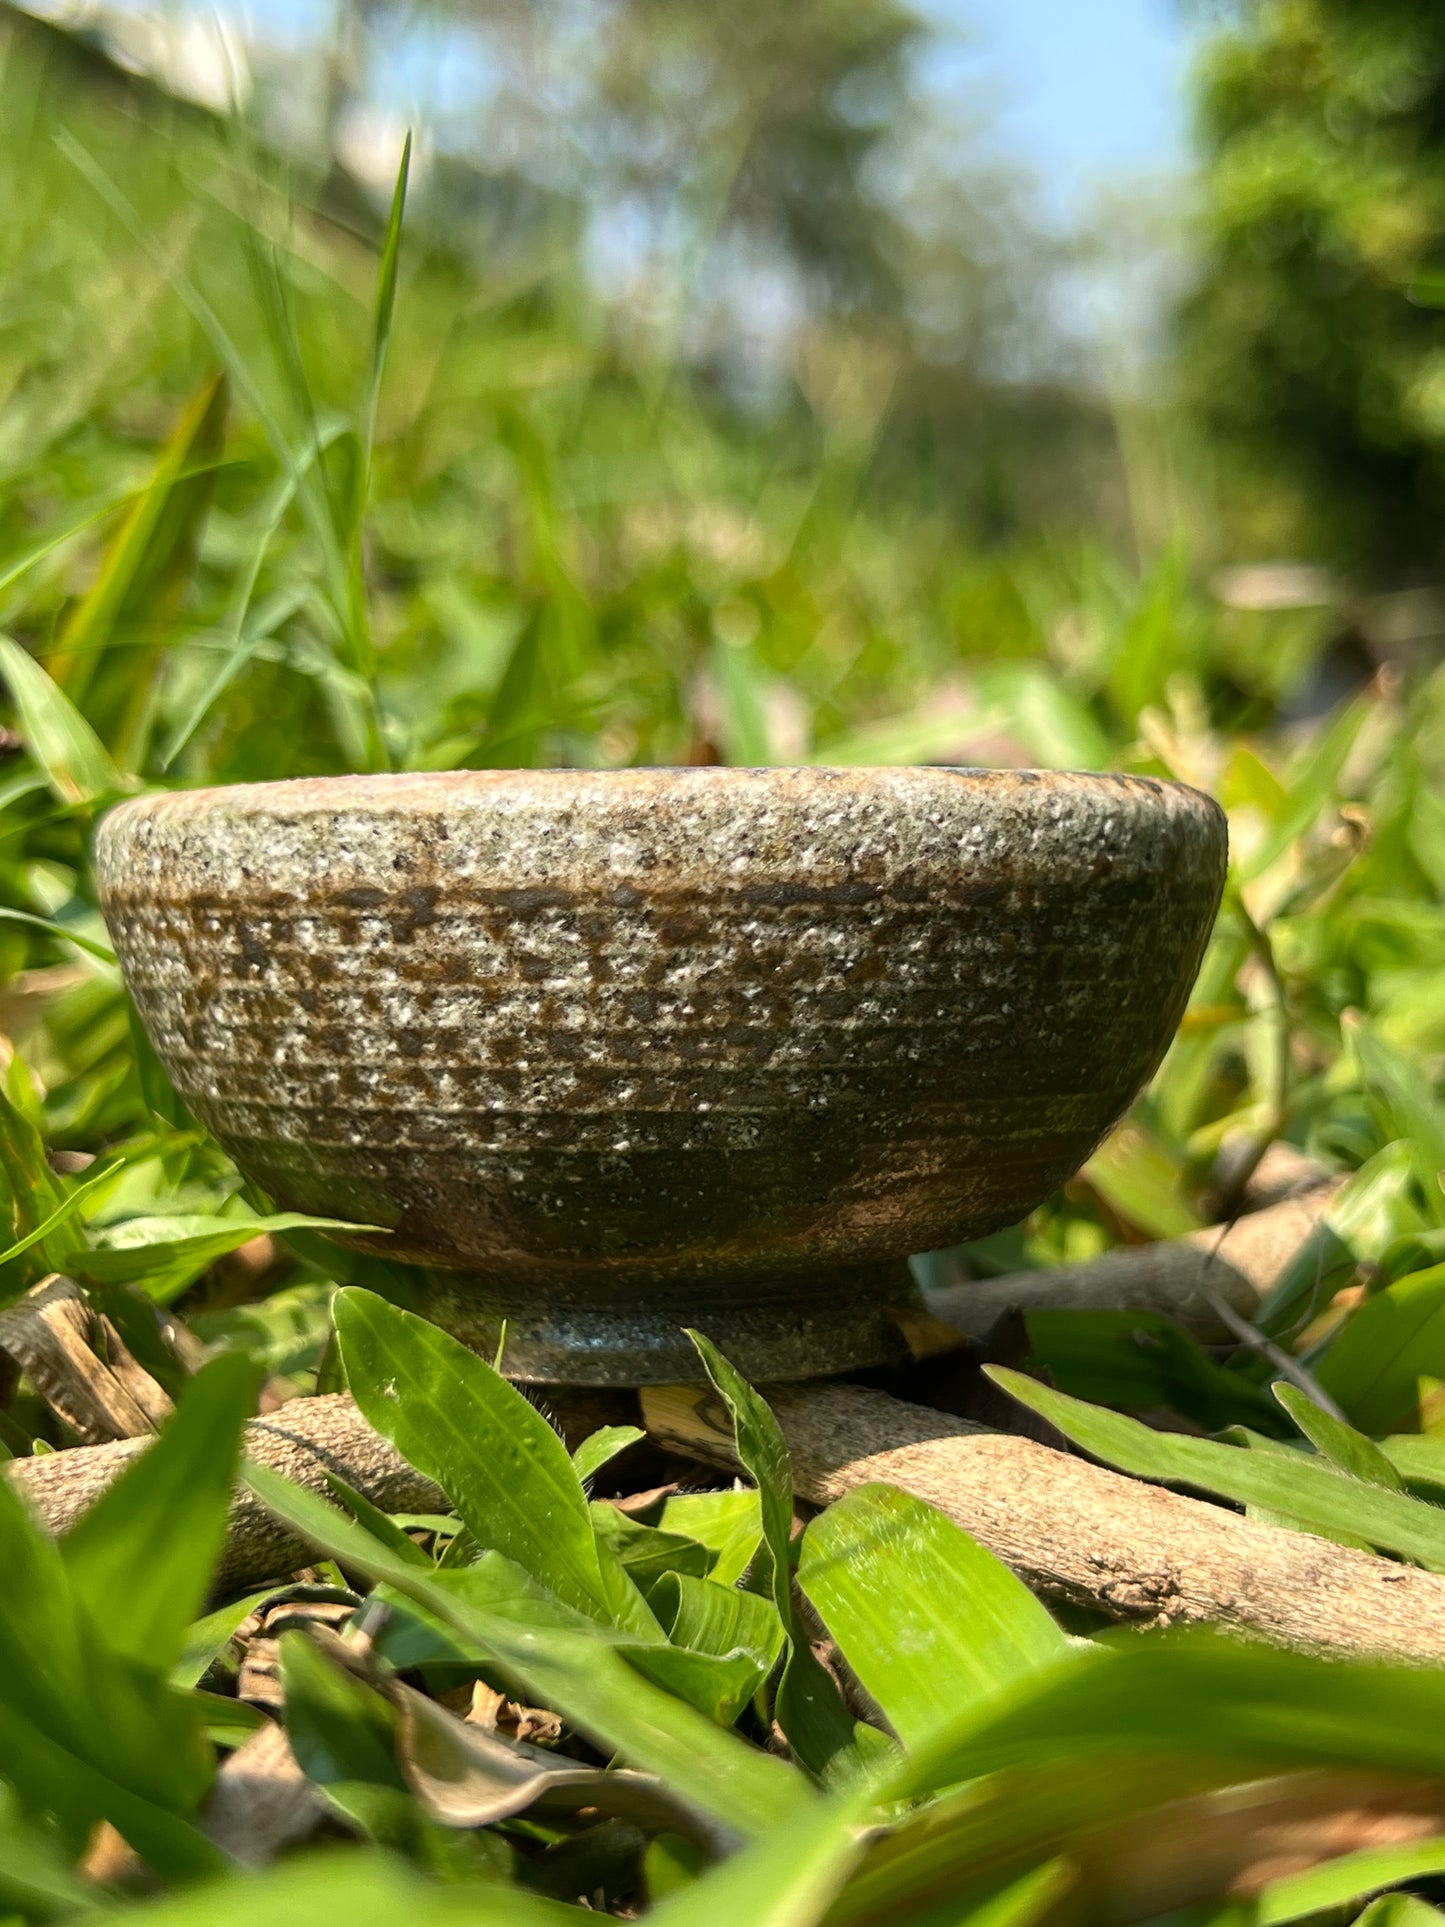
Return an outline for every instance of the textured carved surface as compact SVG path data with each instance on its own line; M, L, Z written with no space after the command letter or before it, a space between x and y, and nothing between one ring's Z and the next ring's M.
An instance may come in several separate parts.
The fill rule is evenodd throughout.
M1225 859L1223 816L1197 792L1135 778L930 770L518 772L311 780L126 803L103 826L98 853L105 911L146 1028L187 1102L275 1198L290 1206L388 1226L387 1256L475 1273L445 1294L452 1316L510 1314L513 1368L527 1371L528 1321L545 1295L556 1324L544 1377L569 1350L592 1348L596 1376L666 1377L681 1361L671 1334L722 1292L748 1369L834 1369L881 1345L881 1322L858 1312L901 1275L868 1269L1018 1219L1079 1165L1155 1067L1176 1024L1218 901ZM758 1347L778 1291L808 1302L785 1360ZM857 1329L827 1351L833 1290ZM607 1330L625 1299L632 1336Z

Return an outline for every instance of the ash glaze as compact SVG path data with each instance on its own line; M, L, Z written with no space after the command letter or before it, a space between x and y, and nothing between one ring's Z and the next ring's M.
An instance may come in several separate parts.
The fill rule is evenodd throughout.
M693 1373L681 1324L699 1323L755 1377L804 1374L882 1358L896 1341L881 1307L908 1289L901 1259L1016 1221L1077 1168L1157 1066L1178 1021L1218 904L1226 861L1223 815L1198 792L1141 778L929 769L493 772L304 780L132 800L102 825L97 854L104 912L147 1032L187 1104L279 1204L390 1228L363 1248L431 1268L434 1314L480 1344L508 1317L508 1370L544 1380L642 1383Z

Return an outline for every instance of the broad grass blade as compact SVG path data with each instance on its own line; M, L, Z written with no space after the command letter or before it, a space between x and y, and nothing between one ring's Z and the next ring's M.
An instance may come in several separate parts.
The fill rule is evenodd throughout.
M688 1331L713 1384L733 1419L738 1457L758 1488L765 1549L770 1561L772 1597L788 1637L788 1654L777 1696L776 1715L796 1756L817 1774L852 1770L859 1764L852 1719L835 1684L814 1655L805 1630L799 1624L793 1600L791 1543L793 1508L791 1474L785 1441L770 1408L708 1339L697 1331Z
M13 639L0 633L0 671L9 687L25 747L44 773L54 793L66 805L91 805L122 793L128 785L98 735L44 669Z
M642 1429L631 1425L602 1426L578 1445L571 1455L574 1468L579 1479L585 1483L629 1446L647 1435Z
M1378 1435L1407 1428L1416 1419L1419 1381L1423 1377L1445 1377L1445 1263L1403 1277L1363 1303L1352 1315L1313 1370L1320 1385L1362 1430Z
M1246 1451L1210 1440L1157 1432L1137 1421L1066 1396L1022 1374L999 1367L985 1367L990 1377L1020 1402L1041 1415L1088 1453L1136 1477L1188 1486L1240 1504L1265 1507L1327 1537L1337 1532L1418 1561L1434 1570L1445 1571L1445 1512L1404 1494L1365 1485L1317 1459L1265 1451Z
M440 1485L479 1544L498 1550L568 1604L594 1617L613 1618L614 1604L604 1581L585 1493L565 1446L538 1409L476 1354L417 1316L399 1310L373 1294L346 1287L336 1297L333 1314L349 1388L368 1421L420 1471Z
M227 413L227 384L223 373L210 375L188 402L163 449L149 485L132 504L105 549L97 577L65 622L53 652L54 677L76 704L81 704L122 621L142 620L160 627L165 615L172 612L189 577L201 523L208 508L215 470L224 444ZM150 649L145 666L129 659L125 664L123 717L131 719L147 700L147 669L160 652ZM123 721L115 748L124 764L135 730Z
M1272 1387L1277 1400L1320 1454L1341 1471L1367 1484L1398 1492L1406 1491L1404 1480L1377 1444L1324 1409L1299 1388L1282 1381Z
M179 1660L191 1622L201 1606L223 1541L240 1449L242 1427L254 1408L258 1372L241 1353L226 1353L206 1364L190 1383L156 1443L137 1459L85 1514L60 1543L60 1554L72 1595L109 1647L165 1673Z
M344 1564L412 1600L482 1652L542 1703L560 1712L596 1741L667 1780L680 1798L713 1822L747 1837L804 1808L812 1796L805 1780L783 1761L758 1751L639 1676L613 1648L606 1631L570 1631L561 1626L505 1619L470 1602L460 1586L444 1584L386 1550L352 1520L263 1466L246 1467L246 1478L266 1506L308 1540ZM519 1599L525 1612L526 1579Z
M1007 1568L934 1508L888 1484L859 1486L813 1521L804 1534L797 1580L851 1667L906 1746L925 1744L961 1715L1070 1654L1069 1642L1041 1604Z

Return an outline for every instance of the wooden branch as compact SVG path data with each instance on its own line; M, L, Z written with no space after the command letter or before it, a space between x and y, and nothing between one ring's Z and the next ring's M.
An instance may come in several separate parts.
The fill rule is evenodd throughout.
M1205 1344L1232 1342L1232 1334L1210 1298L1217 1297L1245 1319L1252 1319L1262 1299L1322 1220L1337 1186L1326 1185L1221 1226L1209 1227L1175 1240L1115 1249L1089 1261L934 1287L924 1293L930 1313L967 1335L981 1338L1006 1312L1051 1309L1124 1309L1154 1311L1170 1316Z
M1224 1508L1129 1478L1026 1438L1001 1434L843 1382L767 1388L791 1455L795 1490L820 1507L871 1481L888 1481L935 1505L1018 1573L1035 1591L1145 1626L1204 1620L1285 1646L1332 1655L1437 1663L1445 1659L1445 1578L1295 1531L1253 1523ZM733 1466L730 1428L716 1396L691 1387L642 1390L643 1422L659 1441L716 1465Z
M850 1384L770 1387L768 1394L788 1442L798 1494L820 1506L871 1480L890 1481L937 1506L1047 1597L1069 1600L1139 1625L1206 1620L1277 1644L1334 1655L1436 1663L1445 1662L1445 1578L1298 1532L1253 1523L1223 1508L1129 1478L1025 1438L1003 1435ZM385 1510L444 1510L444 1498L368 1426L348 1397L298 1399L246 1428L246 1452L325 1497L325 1471L334 1471ZM52 1532L62 1533L149 1443L136 1439L12 1462L3 1469ZM283 1576L306 1562L312 1553L244 1492L238 1494L216 1583L218 1594ZM732 1467L731 1435L715 1398L694 1388L654 1388L641 1393L644 1420L657 1441L710 1463ZM598 1412L595 1395L549 1393L553 1412L575 1433L589 1429Z
M322 1497L330 1497L325 1474L332 1471L388 1512L433 1512L450 1510L445 1498L364 1421L350 1397L334 1395L290 1401L274 1414L251 1421L245 1429L245 1453ZM11 1462L3 1469L53 1534L63 1534L150 1442L138 1438ZM246 1489L235 1497L225 1546L213 1585L218 1594L287 1574L311 1559L312 1549L279 1524Z

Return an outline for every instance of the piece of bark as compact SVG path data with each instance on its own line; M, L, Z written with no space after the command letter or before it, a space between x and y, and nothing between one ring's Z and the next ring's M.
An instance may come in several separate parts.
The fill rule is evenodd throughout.
M892 1483L939 1508L1045 1597L1067 1600L1141 1626L1207 1621L1284 1646L1331 1655L1436 1663L1445 1660L1445 1578L1304 1533L1252 1522L1224 1508L1124 1476L1033 1440L994 1432L853 1384L771 1386L766 1392L790 1451L795 1492L820 1507L871 1481ZM644 1423L666 1443L716 1465L734 1466L731 1428L716 1396L695 1387L643 1389Z
M322 1497L331 1497L325 1476L329 1471L363 1492L381 1509L400 1512L435 1512L448 1510L447 1500L366 1423L349 1396L333 1395L291 1401L274 1414L251 1422L245 1429L244 1452ZM53 1534L63 1534L150 1441L133 1439L11 1462L3 1469ZM311 1558L310 1548L273 1518L248 1490L240 1490L234 1500L226 1543L212 1584L218 1594L289 1573Z
M26 1373L51 1410L87 1445L150 1435L171 1414L172 1402L158 1383L136 1362L109 1318L97 1314L73 1281L54 1273L0 1313L0 1348Z
M202 1815L202 1828L211 1841L241 1867L257 1869L266 1865L282 1851L311 1837L328 1817L329 1811L298 1765L282 1727L269 1723L252 1734L220 1767Z
M1221 1226L1208 1227L1174 1240L1116 1249L1088 1261L931 1287L924 1294L930 1314L971 1337L983 1337L1006 1312L1051 1309L1121 1309L1159 1312L1172 1318L1206 1345L1234 1342L1212 1299L1217 1297L1245 1319L1252 1319L1261 1301L1322 1220L1338 1186L1327 1184Z

